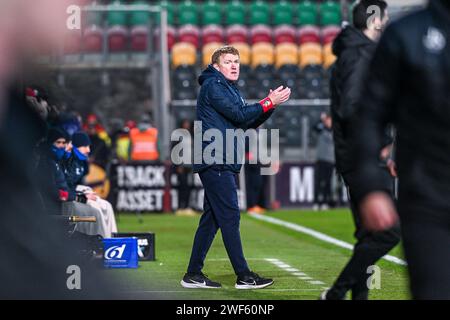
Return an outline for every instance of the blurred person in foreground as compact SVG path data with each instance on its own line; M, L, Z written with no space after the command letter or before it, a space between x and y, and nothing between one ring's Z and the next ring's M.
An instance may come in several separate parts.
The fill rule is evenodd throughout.
M201 89L198 98L196 112L198 121L193 131L203 136L208 129L215 129L220 132L223 142L215 151L214 159L207 159L203 153L213 141L203 141L201 151L201 161L196 162L196 154L194 154L194 172L198 173L204 188L204 211L195 235L191 256L187 272L181 281L181 285L186 288L221 288L221 284L210 280L202 271L207 253L218 230L220 229L225 247L237 278L234 288L241 289L257 289L266 287L273 284L273 280L264 278L251 271L244 256L239 229L240 221L240 211L238 202L236 176L242 168L237 159L243 159L245 154L238 154L238 144L244 145L244 141L239 140L226 141L226 130L256 128L271 116L275 107L289 99L290 89L281 86L273 91L264 99L258 103L246 104L235 84L239 77L240 66L239 53L237 49L231 46L225 46L219 48L213 53L210 64L202 73L199 78ZM225 152L225 146L233 147L234 151L234 159L229 160ZM201 121L201 128L197 125Z
M360 0L353 9L353 25L349 25L342 30L333 43L333 52L338 58L333 66L330 84L332 95L331 107L333 135L335 145L336 169L343 179L347 187L353 219L356 227L355 236L357 241L354 247L352 256L330 289L323 292L320 298L324 300L338 300L345 299L347 292L351 290L352 300L367 300L369 293L367 281L370 275L367 270L399 243L400 231L398 225L392 226L389 230L378 232L371 232L363 226L361 220L361 214L357 206L357 193L360 188L360 184L357 177L353 140L361 133L353 130L358 123L355 117L358 107L357 103L362 91L361 85L366 82L368 66L381 33L388 20L387 3L381 0ZM377 175L392 199L393 191L394 181L388 170L386 165L380 158L380 152L372 158L377 164ZM372 6L376 6L379 10L379 16L372 16L369 9ZM392 142L385 136L382 147L388 146ZM369 98L365 97L360 108L365 108Z
M25 88L21 84L21 77L33 62L30 58L35 58L39 51L51 49L59 42L66 29L67 7L78 1L54 0L35 0L32 5L27 0L0 1L0 177L0 200L2 207L0 214L0 250L2 257L0 268L0 299L7 299L101 299L118 297L113 290L114 279L110 276L107 283L103 274L77 253L81 249L78 244L68 239L66 231L49 213L57 210L56 206L49 211L43 210L39 195L40 178L35 172L35 158L30 156L37 142L45 135L46 126L40 114L28 106L25 96ZM69 266L77 266L81 269L80 285L79 289L70 290Z
M450 169L450 28L450 1L431 0L426 8L396 21L389 26L381 39L369 71L369 76L361 103L365 107L360 109L356 146L359 168L359 181L358 198L364 224L370 230L379 231L392 227L398 220L396 208L381 180L377 170L376 156L383 147L383 133L388 124L394 124L397 132L397 140L395 157L399 182L397 207L402 228L403 245L410 277L410 287L414 299L450 299Z

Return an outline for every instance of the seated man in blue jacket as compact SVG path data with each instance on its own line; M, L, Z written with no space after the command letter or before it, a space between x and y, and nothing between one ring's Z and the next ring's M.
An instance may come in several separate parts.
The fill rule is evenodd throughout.
M46 141L39 145L38 149L39 159L36 172L40 179L40 191L44 207L48 212L50 214L57 215L61 215L61 204L67 201L83 201L75 193L70 191L64 172L63 161L65 154L65 150L68 140L68 135L64 130L57 128L52 128L48 131Z
M78 231L86 234L93 235L98 234L105 238L110 238L114 232L118 232L113 209L109 202L99 197L90 187L82 185L84 177L89 173L89 165L88 158L90 151L91 142L89 136L83 131L73 133L72 140L73 147L68 157L64 162L64 171L70 193L82 194L86 199L86 204L96 210L95 215L97 219L97 223L85 223L81 222L77 224Z
M281 87L270 91L269 95L258 103L246 104L235 85L239 77L239 51L231 46L225 46L216 50L213 54L211 63L203 72L199 78L199 83L201 87L197 103L197 119L195 131L203 136L208 129L215 129L216 132L220 131L224 145L231 146L234 150L234 161L229 161L229 150L216 150L213 163L203 157L213 141L202 141L202 156L194 155L194 172L198 173L204 187L204 210L195 236L189 265L186 273L181 282L182 286L186 288L220 288L221 284L210 280L202 273L205 257L219 228L221 229L222 236L225 247L237 278L235 289L255 289L267 287L273 283L273 279L265 279L250 270L244 257L239 230L240 214L238 203L236 176L241 168L241 164L236 160L244 157L242 148L242 154L237 154L238 144L244 145L242 139L226 141L226 132L230 130L256 128L268 119L276 106L288 100L290 95L290 89Z

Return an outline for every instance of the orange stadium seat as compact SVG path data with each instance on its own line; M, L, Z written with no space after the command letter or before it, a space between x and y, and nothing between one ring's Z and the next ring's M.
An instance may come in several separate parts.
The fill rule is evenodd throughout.
M320 44L314 43L305 43L300 46L299 51L299 61L300 65L302 68L307 65L312 64L316 65L318 64L322 64L323 62L323 57L322 48Z
M224 44L216 42L214 43L209 43L203 46L202 51L202 61L203 67L205 67L209 64L211 63L211 59L213 52Z
M246 43L240 42L238 43L233 43L232 46L234 46L239 52L240 59L240 63L244 65L249 65L251 60L251 51L250 46Z
M192 43L180 42L174 45L172 49L172 64L173 68L175 68L181 65L194 65L196 62L196 49L195 47Z
M335 62L336 58L336 57L332 52L332 43L329 43L324 46L323 54L324 56L324 60L323 64L324 68L328 68Z
M290 43L280 43L282 44L278 44L275 48L275 53L276 67L278 68L284 65L288 64L293 65L297 65L298 63L298 47L296 44Z
M257 43L252 46L252 59L251 63L252 67L255 67L259 65L268 65L266 64L273 65L274 63L274 47L271 43L261 42Z

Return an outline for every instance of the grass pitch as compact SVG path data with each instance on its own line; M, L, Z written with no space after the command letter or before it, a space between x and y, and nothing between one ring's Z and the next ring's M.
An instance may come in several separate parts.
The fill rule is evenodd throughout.
M139 269L106 270L118 275L128 296L133 299L170 299L231 300L235 299L292 300L317 299L322 290L331 285L349 259L351 251L284 227L257 220L243 213L241 219L241 233L245 255L252 270L265 277L273 278L275 282L272 286L259 290L238 290L233 287L236 279L229 261L219 232L208 254L203 271L213 280L222 283L223 289L186 289L181 287L180 281L185 272L189 258L194 234L200 217L182 217L169 214L143 214L141 223L136 215L123 214L118 217L118 227L120 232L154 232L156 236L156 261L140 263ZM273 217L310 228L351 244L355 242L353 237L354 227L350 212L344 209L315 212L304 210L275 211L265 214ZM377 263L381 270L381 289L370 290L370 299L390 300L395 299L409 299L406 267L383 260ZM402 251L399 245L389 253L403 259Z

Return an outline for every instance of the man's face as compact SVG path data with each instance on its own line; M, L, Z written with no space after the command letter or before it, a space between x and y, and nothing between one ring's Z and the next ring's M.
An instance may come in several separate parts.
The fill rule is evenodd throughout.
M79 148L78 146L78 151L84 155L85 156L89 156L90 150L90 146L80 146Z
M224 54L219 57L219 62L218 64L214 64L214 66L218 71L222 73L227 80L233 81L237 81L239 77L239 71L240 64L239 57L238 55L230 54Z
M67 139L61 138L59 139L57 139L53 144L55 147L59 149L60 148L66 148L67 143L66 140Z
M382 31L384 30L389 21L389 16L387 8L384 12L383 18L381 20L380 17L378 17L373 20L373 26L375 30Z

